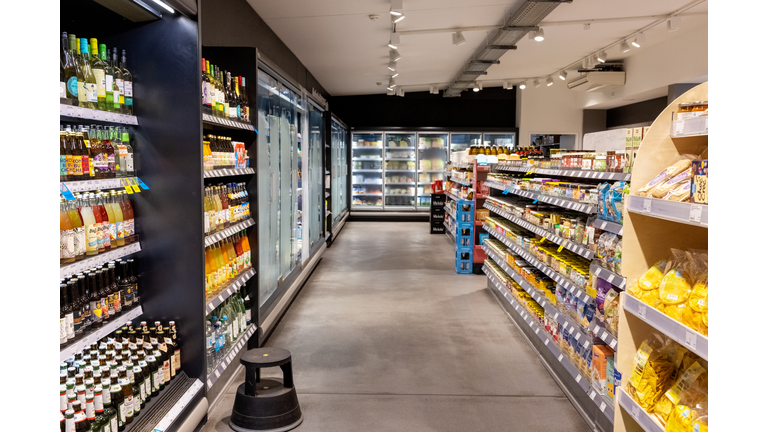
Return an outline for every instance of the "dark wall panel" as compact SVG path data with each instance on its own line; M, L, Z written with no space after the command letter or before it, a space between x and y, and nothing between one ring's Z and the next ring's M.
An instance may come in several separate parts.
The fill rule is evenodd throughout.
M606 117L606 128L613 128L647 122L653 122L657 117L667 106L667 96L649 100L607 110Z
M406 93L404 97L381 95L344 96L331 98L329 102L334 113L350 127L439 127L446 128L479 127L515 129L516 91L498 88L489 88L476 93L471 91L462 93L461 97L449 98L424 92Z
M310 92L314 88L328 99L328 94L301 62L245 0L201 0L202 46L256 47L262 56L266 57L292 79L304 87Z

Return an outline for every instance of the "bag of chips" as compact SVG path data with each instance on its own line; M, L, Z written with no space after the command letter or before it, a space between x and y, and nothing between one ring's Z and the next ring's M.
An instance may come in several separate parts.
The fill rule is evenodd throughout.
M628 393L645 411L649 411L657 402L662 395L671 385L679 363L682 359L683 348L674 342L654 334L643 342L634 357L631 372L630 380L627 386Z
M659 287L664 277L667 265L667 261L662 260L653 265L640 279L627 290L629 294L643 302L655 308L660 308L661 304L659 300Z
M691 328L707 336L708 332L708 253L701 251L693 251L698 264L698 270L693 287L683 310L681 322Z
M659 299L662 304L660 309L667 315L682 323L682 315L687 301L691 292L693 276L697 273L697 262L692 253L676 249L672 249L673 258L668 263L666 272L659 287Z
M684 356L690 361L683 361L681 369L674 383L670 389L666 391L653 408L653 414L660 421L662 425L666 425L670 417L678 406L681 405L688 407L706 400L708 382L707 371L707 364L703 359L698 359L692 354Z

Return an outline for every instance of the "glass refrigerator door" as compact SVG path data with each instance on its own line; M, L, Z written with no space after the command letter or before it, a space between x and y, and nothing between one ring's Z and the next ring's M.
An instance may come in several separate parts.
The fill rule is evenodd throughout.
M333 218L333 222L332 226L335 227L339 220L344 208L344 192L346 189L346 174L344 170L344 162L345 158L342 157L345 151L345 145L346 131L335 119L332 123L331 164L332 171L331 190L330 195L327 199L329 203Z
M348 181L348 161L347 140L347 130L342 128L341 135L340 146L339 150L340 156L340 173L341 173L339 185L339 210L338 215L340 215L346 210L348 210L349 201L348 200L348 191L347 187Z
M323 111L319 109L310 103L308 107L309 115L309 180L305 186L308 188L309 198L309 206L305 209L304 216L305 225L309 224L309 230L308 235L310 248L313 246L321 239L323 231L323 222L325 219L324 200L325 182L325 170L323 165L324 139L324 130Z
M398 210L411 210L415 208L416 166L416 134L398 134L386 134L385 160L384 171L385 199L384 203L385 209Z
M515 146L515 133L484 133L483 144L486 146L509 149L509 150L513 151Z
M418 160L417 201L418 210L429 211L431 203L432 182L439 180L445 181L445 176L444 171L447 159L448 147L448 134L424 134L420 133L418 136L418 144L417 148Z
M260 71L258 93L258 110L259 134L258 138L259 212L259 286L261 305L269 301L276 291L279 282L285 279L295 267L295 236L297 232L297 222L296 217L297 199L298 167L297 140L298 122L297 118L298 96L269 75Z
M451 133L451 152L458 151L463 151L468 149L471 145L480 146L481 144L481 133Z
M383 184L382 167L383 133L353 133L352 138L352 209L383 209Z

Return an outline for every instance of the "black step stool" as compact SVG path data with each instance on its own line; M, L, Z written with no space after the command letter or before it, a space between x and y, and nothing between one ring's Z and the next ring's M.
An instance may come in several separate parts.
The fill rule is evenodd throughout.
M246 375L245 382L238 387L232 413L229 424L232 429L239 432L282 432L294 429L303 422L303 415L300 409L296 391L293 382L290 351L279 348L268 347L249 350L241 357L240 362L246 369ZM283 373L283 381L276 379L261 379L260 369L280 366Z

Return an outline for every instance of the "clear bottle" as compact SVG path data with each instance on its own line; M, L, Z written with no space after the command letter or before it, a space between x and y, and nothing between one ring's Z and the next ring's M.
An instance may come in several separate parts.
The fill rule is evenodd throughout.
M121 142L122 146L120 150L121 160L121 167L125 177L131 177L135 176L134 157L134 152L130 143L130 136L127 127L122 127L120 131L122 137Z
M60 200L60 264L64 264L76 261L74 245L74 231L68 215L66 202L63 197Z
M87 39L80 37L79 52L79 67L82 73L83 89L78 88L78 96L79 106L87 108L94 109L98 109L98 82L96 77L92 68ZM80 81L79 76L77 81Z
M84 196L81 201L80 206L80 213L85 227L86 237L86 256L94 256L98 254L99 250L99 240L101 229L101 220L97 221L93 210L90 196Z
M99 110L107 111L106 94L107 94L106 85L107 81L106 76L107 64L101 57L99 54L98 42L96 38L90 38L90 45L91 65L97 86L97 106Z
M121 207L117 201L117 194L113 189L110 193L110 201L108 205L111 207L113 213L115 218L116 230L116 246L124 246L125 244L124 220Z
M123 73L124 86L123 109L123 114L133 115L134 111L133 84L133 80L132 75L127 68L126 54L126 50L123 48L120 67Z
M85 228L81 217L77 208L77 200L67 203L66 209L71 224L73 228L74 237L73 238L74 251L76 260L80 260L85 257L86 245Z
M214 358L215 354L214 340L215 336L214 329L210 322L211 321L206 321L205 340L205 350L206 359L207 371L206 375L210 374L211 370L215 364Z
M224 348L224 334L221 323L216 319L216 316L214 316L214 349L214 360L217 365L220 362L224 355L223 346Z
M114 249L118 247L117 240L117 220L114 213L113 209L111 205L111 199L109 195L105 194L101 194L100 198L102 205L106 212L109 224L108 228L108 232L110 243L110 248Z

